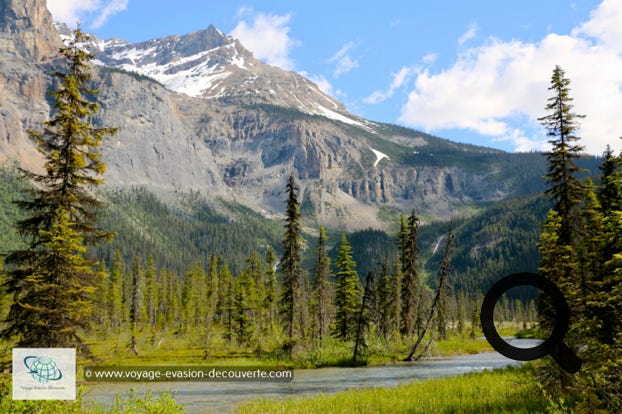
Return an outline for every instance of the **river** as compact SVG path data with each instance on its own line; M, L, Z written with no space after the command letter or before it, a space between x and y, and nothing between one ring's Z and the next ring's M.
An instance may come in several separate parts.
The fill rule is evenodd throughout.
M518 362L507 358L495 352L487 352L478 354L426 359L421 361L380 366L352 368L330 368L295 370L293 380L288 383L226 382L198 382L142 383L116 383L88 385L85 400L92 400L104 405L112 405L116 394L125 394L131 387L140 394L150 391L155 394L160 391L172 391L176 393L175 400L184 405L187 414L194 414L207 412L216 413L226 413L242 402L255 399L273 399L322 393L331 393L354 388L379 387L391 387L401 383L450 376L520 364ZM511 341L512 345L518 347L531 347L537 345L537 340L515 340Z

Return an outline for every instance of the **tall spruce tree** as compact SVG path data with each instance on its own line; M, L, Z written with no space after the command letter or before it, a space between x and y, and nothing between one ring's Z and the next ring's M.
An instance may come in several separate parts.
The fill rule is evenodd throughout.
M126 319L126 314L123 301L122 280L124 277L124 271L120 251L116 251L113 261L112 266L108 280L107 305L108 315L108 323L113 330L118 330L122 325Z
M598 202L588 202L585 207L586 215L590 220L590 228L582 237L587 240L583 243L591 248L587 250L593 254L586 257L587 267L594 271L589 280L586 310L582 323L582 344L587 346L582 356L587 366L580 372L579 387L585 396L581 407L584 411L604 408L609 412L622 412L622 155L614 156L608 147L601 169L601 185L597 192ZM590 394L598 398L600 407L594 407L584 401L590 401ZM600 226L600 232L596 231Z
M156 271L153 256L149 256L147 260L147 267L145 273L145 299L143 305L148 325L152 328L154 328L156 324L156 315L158 304L158 299L156 283Z
M541 244L542 261L539 267L542 274L547 278L558 285L569 301L572 308L579 304L573 300L579 297L572 292L579 291L582 277L579 273L577 244L579 240L581 221L580 207L584 198L585 188L578 175L585 171L577 166L576 162L581 156L582 146L577 143L581 139L577 134L580 119L584 117L573 112L573 100L570 96L570 81L560 67L555 66L549 89L552 93L545 108L549 114L538 119L546 129L552 149L546 154L548 165L548 171L544 178L548 181L549 188L545 192L554 204L555 215L550 215L544 227ZM549 328L554 319L554 313L549 298L541 295L538 300L540 322L544 328ZM564 252L565 259L562 264L555 256L547 257L552 252Z
M138 356L138 333L141 327L142 322L145 320L144 313L144 309L142 305L144 297L144 277L141 262L138 256L135 255L131 273L131 288L129 314L129 327L131 332L130 347L134 354Z
M400 318L400 331L403 336L410 337L420 329L420 322L418 300L419 281L418 270L418 238L419 220L414 209L405 224L403 216L402 217L399 243L400 257L400 261L402 268L401 302L402 306Z
M354 339L354 345L352 361L353 365L357 365L357 359L368 346L365 340L365 335L369 329L371 318L371 314L373 310L373 296L375 296L375 277L370 271L365 278L365 285L359 311L356 318L356 325Z
M574 245L578 232L579 219L578 214L578 209L583 197L583 185L577 174L585 171L577 166L576 160L580 158L583 147L577 143L581 139L577 134L579 127L579 120L585 116L573 112L573 100L570 96L570 81L561 67L556 66L553 72L549 89L552 93L545 108L550 113L538 119L546 129L552 149L546 155L548 162L548 171L545 177L550 186L545 192L555 204L554 208L562 219L559 237L560 243L567 245Z
M98 175L104 174L105 167L98 149L104 137L116 132L115 128L95 127L92 120L98 109L98 103L88 100L99 92L88 85L91 78L89 61L94 56L82 48L89 38L78 29L60 52L67 70L53 72L61 86L50 94L53 100L54 116L44 123L42 131L28 131L45 161L43 174L22 171L25 176L34 182L34 187L27 192L28 198L17 203L27 216L17 224L19 232L27 240L27 248L10 252L6 260L8 267L6 286L14 301L8 314L6 328L0 333L3 338L18 337L18 346L38 347L76 347L84 353L90 352L80 337L79 330L87 325L93 312L93 294L98 283L97 263L86 258L86 246L110 239L113 235L97 228L97 211L102 206L91 190L104 182Z
M611 148L607 146L604 156L603 162L600 168L601 173L600 178L600 187L596 191L603 215L608 216L611 212L622 210L622 156L615 156Z
M326 245L327 237L324 227L320 225L317 252L317 260L314 272L314 283L313 287L316 310L316 314L317 332L319 340L322 341L326 336L330 314L329 310L331 305L330 300L332 288L330 265L330 258L327 251Z
M264 303L267 313L267 317L266 334L273 335L275 331L275 324L276 304L278 296L277 288L276 269L277 258L273 248L269 246L266 256L266 263L264 279L265 281L265 294Z
M234 305L234 309L233 307L236 338L239 345L248 346L252 344L256 331L256 325L260 321L256 312L257 296L256 285L254 276L254 272L256 268L255 261L257 257L255 253L249 257L248 262L249 266L240 273L235 282Z
M286 211L285 233L283 243L283 254L280 263L281 285L280 310L288 340L285 349L291 356L291 349L298 336L302 334L300 325L300 314L302 290L302 280L304 271L302 267L302 258L301 253L304 241L302 237L302 226L300 208L296 193L295 179L293 174L289 176L287 187L288 197Z
M362 286L358 275L356 271L356 264L352 258L351 246L343 233L335 265L337 270L336 276L335 297L336 314L333 335L343 341L353 339L356 331L356 319L360 307L362 291Z
M394 308L393 304L395 300L395 295L392 276L389 271L386 257L381 264L381 268L378 281L378 285L376 291L376 312L377 318L376 323L378 327L378 333L384 340L388 341L393 333L392 330L395 325L395 319L398 316L392 312Z

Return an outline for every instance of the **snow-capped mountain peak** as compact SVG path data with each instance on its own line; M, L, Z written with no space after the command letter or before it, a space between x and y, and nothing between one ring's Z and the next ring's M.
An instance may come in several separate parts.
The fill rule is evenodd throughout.
M293 108L309 114L319 115L350 124L363 125L362 119L350 114L341 103L324 93L313 83L299 74L268 65L256 59L237 39L226 35L211 24L207 29L184 35L176 35L135 43L131 43L117 39L102 41L93 37L93 51L96 56L96 63L151 77L173 91L193 97L208 99L222 98L227 99L232 98L249 103L264 103ZM63 36L63 30L59 30Z

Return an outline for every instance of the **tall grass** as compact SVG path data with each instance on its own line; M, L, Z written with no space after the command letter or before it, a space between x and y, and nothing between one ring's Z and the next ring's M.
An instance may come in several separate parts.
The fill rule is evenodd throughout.
M222 365L283 366L295 368L315 368L333 366L351 366L353 343L340 341L331 337L325 338L322 343L310 343L302 347L289 358L281 351L278 341L262 341L257 347L243 348L234 343L227 343L217 331L207 345L198 332L179 333L167 332L138 335L138 343L139 355L134 355L130 350L130 335L126 332L115 334L93 338L90 342L95 358L88 364L105 365ZM386 341L372 334L367 340L367 347L363 356L359 362L363 365L378 365L401 361L408 353L413 341L397 339ZM447 340L433 342L424 356L444 356L488 352L494 350L484 338L471 338L466 334L452 333Z
M530 413L546 412L548 401L540 395L536 386L531 383L529 375L520 369L508 367L508 369L469 374L457 377L436 379L399 385L393 388L374 388L341 392L333 394L324 394L307 398L295 398L279 401L264 400L246 403L235 410L239 414L266 413L344 413L350 414L359 413L423 413L463 413L467 414L484 413Z
M170 393L149 394L142 396L132 390L127 395L121 396L117 395L114 405L110 407L105 407L83 399L83 389L79 390L76 400L12 400L12 385L11 376L7 374L0 374L0 414L140 414L182 414L184 410L183 406L177 403Z

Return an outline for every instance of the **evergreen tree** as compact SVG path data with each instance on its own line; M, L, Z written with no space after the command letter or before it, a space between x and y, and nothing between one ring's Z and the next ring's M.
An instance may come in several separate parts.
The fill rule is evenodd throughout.
M205 318L207 311L207 278L204 270L201 264L196 262L186 274L183 284L181 302L183 314L183 326L185 330L190 330L205 324Z
M352 258L351 248L345 235L343 233L336 262L337 273L335 275L336 280L335 293L335 301L336 311L333 335L343 341L353 339L356 328L356 317L360 307L362 288L360 280L356 270L356 264Z
M138 349L137 344L140 325L145 319L142 305L144 292L143 273L139 257L135 255L131 273L131 297L129 317L129 321L131 333L131 341L130 346L135 355L138 355Z
M401 315L402 305L401 301L402 283L403 276L402 278L401 264L398 256L393 265L393 273L391 283L392 301L389 310L389 318L392 323L391 326L391 332L396 336L400 335Z
M330 315L329 310L331 306L330 299L332 292L331 283L330 258L326 246L327 237L324 227L320 225L317 252L317 260L314 272L314 284L313 288L316 310L317 336L321 342L326 336Z
M247 293L249 303L251 307L250 311L253 328L253 332L259 333L265 330L267 323L267 310L264 305L265 299L264 265L257 252L253 252L246 260L247 265L243 273L248 275L249 281L247 284Z
M268 313L268 324L265 331L270 335L274 333L275 329L276 302L278 297L276 274L276 265L277 259L274 250L270 247L268 250L266 258L265 281L265 296L264 305Z
M376 293L376 312L377 318L376 323L378 327L378 334L385 340L389 340L392 334L392 328L396 325L395 320L398 316L397 314L393 314L392 309L394 309L392 305L395 299L395 295L392 277L388 269L386 258L382 263Z
M600 185L596 191L603 215L608 216L611 212L622 210L622 157L614 155L610 147L608 145L604 155L604 160L600 168L601 173L600 178Z
M144 309L143 314L146 315L146 321L151 328L155 327L156 323L156 312L158 305L158 299L156 285L156 273L153 256L149 256L147 260L147 268L145 274L145 292Z
M581 214L583 232L577 244L579 287L569 294L580 295L576 298L572 298L574 302L581 307L578 309L574 309L574 313L584 313L586 310L586 301L587 297L590 292L592 283L599 279L603 272L603 264L607 261L604 255L605 245L605 239L604 218L601 206L595 191L591 178L587 176L585 184L585 198Z
M113 329L114 330L119 329L126 320L125 309L123 301L122 280L125 278L120 251L116 251L112 266L108 280L107 307L108 311L108 322Z
M181 324L182 322L181 295L181 284L179 276L171 270L167 270L168 287L169 319L169 325L176 329L182 328Z
M169 326L169 322L172 320L171 315L171 308L169 286L169 281L168 277L169 273L166 268L163 267L159 269L157 281L157 285L158 305L156 314L157 326L158 330L164 328L165 326Z
M301 252L304 241L302 237L300 205L297 198L294 175L289 176L287 187L288 197L286 211L285 233L283 243L283 255L280 263L281 285L280 312L283 318L284 327L288 340L286 350L291 356L291 349L298 336L302 334L300 323L303 270Z
M562 218L555 210L551 210L542 228L542 232L541 239L538 245L541 256L539 271L548 279L557 285L565 295L571 294L576 297L571 285L569 284L572 280L565 277L570 273L576 273L576 263L573 250L571 246L561 243L560 238L560 232L562 225ZM554 321L550 316L555 314L552 304L546 297L540 296L538 302L539 313L541 317L540 324L545 329L552 329Z
M370 271L366 277L364 290L359 311L357 315L352 363L356 365L358 356L368 347L365 339L365 335L369 328L371 318L372 298L375 294L374 277Z
M236 337L238 344L248 346L252 344L254 340L254 335L257 331L256 326L259 321L257 304L259 303L257 293L256 279L255 277L258 267L261 274L261 267L258 266L256 254L252 254L247 260L248 267L240 274L236 281L235 287L234 306L234 316Z
M577 134L579 127L578 120L584 117L573 112L573 100L570 96L570 81L560 67L555 66L549 89L552 93L545 108L550 113L539 119L547 131L552 149L547 153L548 171L544 178L548 181L549 187L545 192L554 204L554 215L550 214L544 226L540 246L542 258L539 268L542 274L560 288L569 302L571 309L577 308L580 304L575 300L580 296L575 292L580 292L583 276L579 274L578 255L577 245L582 231L580 207L583 200L585 189L578 175L584 171L577 166L576 160L580 158L583 147L577 142L581 139ZM548 297L540 295L538 301L540 323L546 329L550 328L554 320L554 310ZM570 377L559 371L552 364L542 378L547 377L547 382L568 385Z
M234 336L234 331L235 291L235 281L227 266L226 262L222 262L219 279L221 280L219 292L219 298L220 298L218 307L222 325L224 326L224 338L229 342L231 342Z
M219 258L216 256L212 255L210 259L209 268L207 276L208 280L207 293L207 298L205 299L207 303L207 314L205 318L206 328L209 336L210 327L216 315L220 281L218 268Z
M579 409L584 411L602 409L612 412L620 412L622 408L622 154L615 158L608 148L601 170L601 187L597 190L598 197L590 196L585 205L584 217L590 221L582 238L582 244L587 252L582 258L586 263L582 266L590 271L588 282L588 293L585 302L585 314L578 328L582 345L587 347L581 354L585 368L580 371L578 388L583 393L583 402L579 404ZM595 406L594 400L598 401L599 406Z
M576 160L581 157L582 146L578 144L580 137L576 135L579 125L578 120L584 117L573 112L573 100L570 96L570 81L560 67L556 66L553 72L549 89L554 94L548 100L546 108L549 114L538 119L546 129L552 149L546 155L548 162L548 172L545 177L551 186L545 192L555 204L554 208L562 219L559 233L560 243L566 245L574 245L578 232L578 209L583 197L583 186L577 175L584 171L577 166Z
M437 331L441 340L447 339L447 322L448 317L447 302L447 291L450 261L450 256L451 246L454 236L452 230L449 229L442 262L439 273L439 282L435 298L432 305L433 312L435 308Z
M419 330L420 321L419 319L418 292L419 288L418 263L418 257L419 249L417 243L419 222L414 209L405 224L402 216L399 245L400 255L400 262L402 266L402 281L400 327L401 334L406 337L409 337Z
M98 282L95 260L86 260L86 246L110 239L112 235L97 228L96 219L101 203L90 191L104 181L97 176L104 173L105 165L100 159L101 153L98 149L104 137L115 132L113 128L95 128L90 119L98 111L98 104L87 100L99 92L87 86L90 80L89 60L94 56L80 47L89 39L78 29L71 40L59 51L67 65L66 72L53 72L61 84L58 90L51 92L55 114L50 121L44 122L42 131L28 131L45 160L44 175L23 171L24 175L36 184L28 193L30 198L16 203L26 212L27 217L18 223L18 229L29 245L25 249L13 251L6 259L9 269L6 282L7 292L15 298L7 318L7 327L0 333L3 338L19 337L18 346L31 347L76 347L86 353L90 352L79 335L79 330L87 325L93 311L93 293Z

